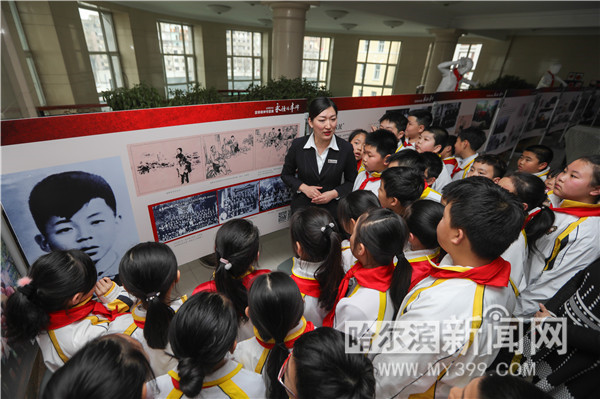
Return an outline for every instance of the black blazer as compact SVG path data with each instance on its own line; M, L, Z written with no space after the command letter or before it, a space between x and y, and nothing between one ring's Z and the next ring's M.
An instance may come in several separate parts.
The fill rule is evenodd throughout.
M351 192L357 174L357 170L353 147L350 143L334 135L338 147L338 151L330 149L320 174L318 173L315 148L303 149L310 136L306 136L294 139L286 155L281 175L283 182L291 188L294 194L292 201L292 212L302 207L313 206L310 198L297 190L302 183L311 186L322 186L321 192L336 190L341 198ZM332 212L334 217L336 217L335 211L337 207L337 201L334 200L324 206Z

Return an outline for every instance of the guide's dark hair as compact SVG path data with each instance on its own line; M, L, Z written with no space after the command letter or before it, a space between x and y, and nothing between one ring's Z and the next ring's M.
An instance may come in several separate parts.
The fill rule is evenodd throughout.
M33 339L48 326L50 312L64 310L69 313L70 302L75 295L79 293L86 294L92 290L96 284L97 272L93 262L87 254L78 250L56 250L38 258L30 268L27 276L32 280L29 284L16 288L15 292L8 298L4 312L6 318L7 338L12 341Z
M437 227L443 216L444 210L444 206L435 201L424 199L413 203L405 210L404 218L410 232L424 245L426 249L433 249L439 247L437 236Z
M366 211L373 208L378 208L381 206L377 196L372 192L368 190L357 190L340 199L338 205L338 219L344 231L349 224L351 219L357 220Z
M385 192L387 197L394 197L399 201L401 206L405 207L409 205L413 202L419 199L423 192L425 187L424 177L416 168L401 166L386 169L381 175L381 178ZM409 151L413 152L411 150L405 150L404 152Z
M206 375L214 371L215 367L221 362L232 348L235 342L238 330L238 318L235 310L229 300L221 294L203 291L190 297L180 308L173 319L169 328L169 342L174 355L179 360L178 369L180 390L189 398L199 396Z
M426 131L431 124L433 119L431 112L425 109L417 109L409 112L408 114L409 118L411 116L415 117L418 124L420 125L424 125Z
M394 154L397 148L397 143L398 141L395 135L390 131L383 129L379 129L367 135L365 139L365 145L373 146L376 150L379 155L383 158L391 154Z
M551 148L544 145L538 144L536 145L532 145L525 148L524 151L528 151L534 153L540 163L545 163L549 166L553 158L553 152Z
M348 141L348 142L352 142L353 139L357 136L364 133L365 137L369 134L366 130L362 129L354 129L349 136Z
M250 319L262 339L266 341L273 340L275 345L270 351L262 372L267 390L267 398L287 398L286 391L278 382L278 376L280 369L289 353L289 349L285 345L284 339L293 328L301 321L304 311L304 301L296 283L286 274L277 271L257 277L250 290L249 299L249 309Z
M470 146L473 151L477 151L484 143L486 139L486 136L484 131L480 129L473 127L468 127L459 132L457 136L459 138L463 141L468 141Z
M408 123L407 119L402 112L398 111L391 110L386 112L379 120L380 123L387 120L394 124L399 131L404 131Z
M226 296L232 303L242 323L246 321L245 309L248 305L247 290L242 281L242 276L248 272L257 259L260 245L259 239L260 235L258 229L251 221L244 219L233 219L223 224L217 232L215 240L215 253L217 265L214 279L218 291ZM231 268L227 270L221 259L225 260L231 264Z
M337 115L338 111L336 104L329 98L327 97L318 97L311 101L308 109L309 113L309 119L313 120L315 118L322 112L331 107L333 107Z
M378 208L369 210L361 216L357 222L354 232L354 247L362 243L376 266L385 266L390 264L395 256L398 260L394 270L390 289L390 293L396 314L408 291L412 274L412 267L405 257L403 251L405 245L408 239L409 231L407 224L399 215L386 208Z
M318 302L320 307L328 311L332 309L334 305L339 285L344 276L341 254L341 239L333 218L329 212L321 208L313 207L306 207L293 214L290 223L290 229L292 245L295 249L295 243L299 242L303 252L302 259L311 262L322 262L316 271L314 277L318 281L321 293Z
M415 168L424 176L426 168L426 165L421 154L416 151L410 150L404 150L395 153L391 155L389 159L389 163L395 162L399 164L396 166L402 166Z
M525 232L529 243L533 244L548 231L553 224L555 219L554 212L543 203L547 200L544 181L532 174L523 172L513 172L507 176L511 181L515 189L516 195L522 203L527 204L527 213L538 207L542 209L525 225Z
M143 335L149 347L156 349L164 349L168 341L168 331L169 325L174 315L174 311L170 306L169 293L177 278L177 258L169 246L163 243L155 242L145 242L136 245L128 250L121 260L119 267L119 274L122 285L128 292L140 300L143 308L147 309L145 325L143 329Z
M362 354L358 353L345 353L345 338L343 333L329 327L322 327L302 335L295 343L293 357L296 367L296 386L298 399L311 399L315 398L328 399L350 398L355 399L371 399L375 397L375 381L374 370L371 360Z
M29 208L35 223L41 233L46 234L46 225L51 217L57 216L69 219L86 204L95 198L103 199L116 217L116 201L113 191L105 179L98 175L81 171L69 171L48 176L34 186L29 197Z
M488 373L481 378L478 388L480 397L484 399L551 399L551 395L543 391L533 384L521 377L515 376L510 374L501 376L495 373Z
M427 178L438 178L444 166L443 162L437 153L429 152L425 152L421 154L421 155L424 162L426 166L426 170Z
M441 145L441 149L440 151L444 149L444 148L447 144L449 135L446 129L440 126L430 126L425 130L432 134L434 138L434 145Z
M471 245L471 249L477 256L492 261L502 254L518 237L525 218L522 204L518 201L517 197L513 195L486 177L475 176L467 179L451 182L443 188L443 199L450 208L451 227L463 229Z
M506 174L507 165L505 161L497 155L493 154L482 154L475 158L473 163L480 163L494 167L493 168L493 178L501 178Z
M122 335L118 334L111 334L90 341L81 349L66 363L53 374L43 392L42 399L100 399L111 398L138 399L142 397L143 388L145 383L155 378L150 364L143 351Z

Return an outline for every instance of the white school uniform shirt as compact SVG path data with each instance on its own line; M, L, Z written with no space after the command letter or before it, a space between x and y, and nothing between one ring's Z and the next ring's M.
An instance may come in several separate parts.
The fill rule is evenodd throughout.
M439 350L429 350L435 353L424 353L409 349L418 347L419 333L410 328L396 329L398 342L413 343L405 353L380 353L373 358L373 365L376 370L376 398L408 398L410 394L424 393L430 389L435 391L435 397L447 397L450 388L454 386L464 387L470 380L483 374L485 367L480 366L471 373L466 365L489 365L494 359L500 349L487 350L488 345L492 342L493 333L485 317L480 325L475 316L486 315L487 311L499 306L505 307L510 314L514 306L514 294L510 287L493 287L480 285L468 279L439 279L429 276L416 285L406 296L395 320L409 326L413 323L420 323L428 326L439 325ZM442 334L449 329L447 322L451 325L469 326L460 334ZM434 388L435 382L444 366L449 368ZM445 257L439 267L454 266L444 262L449 258ZM397 367L397 372L386 372L387 368ZM469 336L470 328L477 332L473 337Z
M381 182L380 178L374 181L369 181L363 189L363 190L367 190L373 192L377 197L378 192ZM367 172L366 170L359 173L355 181L352 192L359 190L362 184L367 178Z
M533 174L538 177L543 181L545 182L545 180L546 180L550 170L550 167L548 167L543 170Z
M458 171L452 178L452 181L456 181L461 180L467 177L469 171L472 166L474 161L480 154L476 153L464 159L457 157L456 158L458 165L462 170Z
M445 158L441 159L444 163L444 169L446 169L446 170L451 177L452 179L452 176L451 176L454 169L454 164L448 163L447 165L444 161L450 160L454 160L458 162L457 158L453 156Z
M450 173L446 167L445 163L440 174L433 184L431 185L432 189L440 193L441 193L444 187L451 182L452 182L452 178L450 174Z
M233 354L233 359L241 364L246 369L262 375L266 361L271 350L262 346L258 341L256 337L252 337L237 344L236 348ZM298 324L293 329L289 331L284 341L287 341L296 338L304 332L306 328L306 319L302 318Z
M523 229L517 238L501 256L504 259L511 263L510 284L516 296L520 296L520 291L526 287L525 270L529 252L525 232Z
M172 378L179 379L178 373L174 370L154 380L155 384L151 383L147 383L150 398L159 399L192 399L209 398L213 399L230 398L266 398L266 389L261 375L242 368L242 365L227 358L225 364L220 368L205 376L202 390L199 395L192 398L187 397L179 390L174 387Z
M352 253L349 240L348 241L347 239L342 241L341 245L342 255L342 264L344 271L344 273L346 273L353 267L357 260Z
M371 288L361 287L358 283L354 283L353 288L348 290L346 297L341 299L336 306L333 327L338 330L348 334L351 332L346 330L346 322L351 321L355 321L366 322L366 329L363 330L363 337L368 334L374 337L380 332L381 324L376 322L389 321L393 319L394 312L394 308L389 289L385 292L381 292Z
M419 199L422 200L431 200L436 202L441 203L442 194L441 196L441 194L430 187L426 187L428 188L425 188L421 195Z
M122 333L131 337L141 343L144 350L148 357L151 366L155 375L158 376L165 374L177 366L177 360L173 357L171 348L169 343L164 349L159 349L151 348L144 337L144 330L137 325L134 321L146 321L147 310L142 307L141 302L137 302L129 314L117 318L111 325L109 329L111 333ZM176 312L187 299L187 296L183 296L173 301L170 305L171 309Z
M304 317L311 322L317 327L321 327L324 318L329 312L321 307L318 302L318 297L315 297L302 293L304 300ZM302 279L315 280L314 274L323 262L310 262L302 260L298 258L293 258L292 274Z
M83 319L57 329L44 331L40 332L36 338L42 353L45 365L51 372L55 372L59 368L65 364L75 353L91 340L109 333L109 321L105 319L101 316L91 313ZM127 298L119 298L120 291L113 288L117 285L113 282L113 287L105 294L98 299L110 310L114 309L117 305L119 310L127 311L130 306L120 300L123 299L127 303ZM125 316L120 316L115 319L116 321ZM87 300L80 305L87 303Z
M319 174L323 167L329 151L331 149L335 151L340 151L336 140L333 136L326 149L320 155L314 140L314 132L309 138L302 149L307 149L314 148L316 156L316 160Z
M529 277L526 288L520 293L515 311L515 316L522 317L533 316L539 309L539 302L544 303L549 299L572 277L579 271L583 269L600 256L600 217L579 217L556 212L551 234L546 234L531 245L527 265L529 269ZM561 202L561 206L576 205L580 203L565 200Z

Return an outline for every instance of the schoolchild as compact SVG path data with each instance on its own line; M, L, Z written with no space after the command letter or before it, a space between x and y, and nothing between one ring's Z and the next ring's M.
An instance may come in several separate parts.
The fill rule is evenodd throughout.
M110 334L92 340L81 349L63 366L52 375L41 396L42 399L77 399L81 398L92 399L118 398L127 399L135 399L146 398L146 381L154 379L154 374L140 343L129 337L121 334Z
M267 390L267 398L287 398L285 389L278 383L278 375L281 367L293 348L296 341L302 334L314 330L314 325L303 317L304 306L303 299L297 286L289 276L281 272L274 272L267 275L258 277L252 287L249 294L249 305L246 311L254 326L254 337L239 343L233 355L236 361L240 362L244 368L262 374Z
M476 157L466 177L479 176L489 178L496 184L504 175L507 168L506 164L499 156L491 154L484 154Z
M363 190L369 190L376 194L379 186L381 173L388 167L390 155L393 154L396 148L396 140L394 134L387 130L380 129L369 134L365 140L363 158L363 163L365 170L358 175L354 183L352 191Z
M337 293L337 289L344 275L341 256L341 239L333 218L327 211L313 207L309 207L296 212L292 217L290 229L293 250L297 256L293 259L292 274L292 279L296 282L305 301L304 316L317 326L321 326L324 317L332 310Z
M243 340L253 336L253 329L245 313L245 309L248 305L247 293L255 278L271 271L256 268L259 255L259 230L252 222L246 219L232 219L223 224L217 232L215 239L215 254L217 265L212 280L199 285L194 289L193 294L203 291L218 292L224 295L231 301L239 316L239 325L238 340Z
M376 195L369 191L360 190L351 193L347 196L342 198L338 206L338 218L340 225L348 238L352 235L356 222L360 216L368 210L381 207L380 203ZM349 239L344 239L341 244L342 252L342 263L345 274L355 263L356 259L351 251Z
M427 110L423 109L417 109L409 112L407 118L408 121L405 132L404 147L414 147L419 139L419 135L428 128L431 124L433 118L431 112Z
M124 289L135 298L135 303L130 313L119 318L111 324L110 332L121 332L140 342L147 355L155 375L163 375L176 366L177 362L172 356L168 343L168 331L169 325L177 309L187 300L186 295L178 298L173 296L173 290L180 277L176 256L167 244L155 242L145 242L136 245L126 252L120 263L119 272ZM111 288L117 290L120 286Z
M358 262L345 274L339 289L333 320L333 327L341 331L347 328L346 323L353 322L367 323L360 330L361 338L372 339L379 334L382 326L381 322L392 320L410 285L412 269L402 253L409 234L406 224L402 218L389 209L377 208L368 211L359 217L350 240L351 249ZM351 278L356 278L356 283L351 291L346 289ZM394 266L394 257L398 259ZM327 318L323 326L331 326L326 324Z
M544 184L540 179L533 175L525 172L514 172L502 178L497 184L517 196L522 204L527 215L525 221L522 231L517 240L503 253L502 257L511 263L511 284L517 289L515 293L520 296L520 291L524 290L530 277L528 268L526 267L529 254L529 246L535 246L535 242L549 230L553 223L555 218L554 214L550 208L544 204L547 198L545 193Z
M438 264L442 257L437 237L437 226L442 218L444 210L444 206L437 202L429 200L418 200L408 206L403 216L410 232L408 238L407 247L404 252L406 258L412 267L412 275L410 289L423 279L428 276L431 268L430 261Z
M472 166L474 161L479 155L477 151L484 143L486 139L485 133L481 130L473 127L469 127L459 132L454 146L457 159L457 164L454 168L451 174L453 181L461 180L467 177L469 171Z
M46 367L53 372L63 365L82 347L94 338L107 334L110 321L114 320L119 314L108 309L103 303L108 304L116 299L116 290L103 294L96 283L97 274L92 259L82 251L76 250L60 251L56 250L37 259L30 268L27 276L19 280L17 289L7 300L5 313L7 326L7 336L9 341L30 340L35 338L39 345ZM95 291L102 303L91 298ZM129 310L124 306L118 310L123 312Z
M352 144L354 152L354 156L357 162L357 172L359 173L364 170L364 166L362 165L363 149L365 140L368 133L366 130L361 129L357 129L352 131L348 139L348 141Z
M405 131L408 121L402 113L398 111L388 111L379 119L379 129L383 129L393 132L398 142L396 152L403 148L403 146Z
M171 371L167 374L157 378L154 383L147 384L149 391L153 390L154 397L187 399L198 398L236 398L240 397L259 398L266 397L265 386L260 375L249 370L243 369L242 365L231 359L228 354L235 352L238 318L236 310L227 298L218 293L203 291L192 296L182 306L173 319L169 328L169 343L178 362L177 369Z
M424 159L423 154L421 154L416 151L402 151L394 154L390 157L389 168L400 166L415 168L421 175L425 183L424 188L421 192L420 198L433 200L439 202L441 201L441 194L429 186L426 181L427 164Z
M420 134L417 142L414 148L421 154L433 153L438 155L442 164L442 167L435 177L435 181L428 183L434 190L441 192L444 186L452 180L450 173L447 168L443 167L444 163L441 159L441 152L445 147L449 137L448 132L444 128L437 126L431 126ZM433 158L428 155L424 155L429 164L433 163Z
M518 161L517 167L519 171L533 174L541 179L545 181L550 170L550 164L553 158L553 153L552 149L544 145L539 144L537 145L533 145L526 148L524 150Z
M437 192L440 193L446 185L450 183L452 180L443 163L438 154L430 152L423 152L421 155L426 165L425 177L428 187Z
M425 182L422 174L415 168L403 166L388 168L382 175L382 179L378 194L378 198L381 205L384 208L390 209L400 216L404 215L405 209L412 203L421 198L425 187Z
M549 194L553 191L554 186L556 179L557 176L562 172L563 168L558 168L554 169L551 169L547 175L545 181L544 181L546 189L546 193Z
M509 286L510 266L500 256L518 236L525 217L521 205L514 196L485 178L474 177L449 184L444 191L445 208L443 217L437 227L438 242L454 261L449 264L444 258L439 266L432 264L432 271L406 295L396 319L404 324L453 325L468 326L457 336L440 335L440 350L427 353L395 346L375 356L373 363L375 368L404 364L417 365L414 372L397 375L381 375L377 380L377 397L408 397L413 394L446 397L451 386L465 386L473 377L483 374L485 368L495 357L498 350L491 347L493 336L490 317L483 317L492 309L503 307L510 313L514 306L514 294ZM395 332L394 340L399 343L406 342L414 332L411 328ZM463 373L467 364L483 364L471 373Z
M544 303L550 298L574 275L600 256L600 248L598 244L600 235L600 205L598 201L600 197L600 155L583 156L572 162L557 176L553 194L549 195L555 217L552 227L533 244L528 260L529 276L528 285L519 297L515 311L516 316L528 317L537 312L540 303Z
M455 156L455 151L454 146L457 140L457 136L453 135L448 135L446 144L440 153L440 156L449 174L452 174L453 170L459 164Z

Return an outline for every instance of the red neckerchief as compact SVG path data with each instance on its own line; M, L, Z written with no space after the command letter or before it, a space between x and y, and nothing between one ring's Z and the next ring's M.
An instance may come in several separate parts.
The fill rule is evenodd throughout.
M454 91L458 91L460 83L464 75L461 75L458 70L458 68L454 68L453 71L453 73L456 78L456 84L454 90Z
M357 284L363 287L373 289L382 292L386 292L390 287L394 269L394 264L392 263L386 266L380 266L372 268L364 268L360 262L356 262L354 266L348 271L340 283L336 299L331 311L326 315L323 321L323 327L333 327L333 323L335 315L335 309L340 300L345 296L348 289L350 279L353 277L357 279Z
M469 279L476 283L488 286L507 287L509 282L511 267L509 262L500 257L499 257L490 263L482 266L472 268L462 271L458 271L439 268L433 265L430 275L436 278L445 279L458 278Z
M57 311L49 313L49 322L46 330L54 330L66 326L83 319L91 314L98 315L112 322L117 317L125 313L118 313L118 308L113 311L108 310L103 304L90 298L83 303L79 304L72 308Z
M407 138L406 141L404 143L404 147L409 147L414 146Z
M319 298L321 294L320 285L318 281L314 279L310 279L302 278L292 274L291 277L296 283L301 293L313 297Z
M595 204L589 204L590 206L564 206L564 200L560 207L556 208L552 206L550 208L555 212L559 213L563 213L581 218L584 217L596 217L600 216L600 206ZM568 201L571 203L577 203L572 201Z
M249 290L255 278L263 274L267 274L271 271L267 269L262 269L260 270L254 270L245 274L241 277L242 283L247 290ZM214 280L210 280L197 286L193 291L192 295L196 294L203 291L213 292L217 292L216 284Z
M540 208L528 214L523 224L522 229L524 229L529 222L544 208Z
M410 286L409 291L418 283L425 278L429 276L432 269L431 265L428 260L416 261L411 262L409 259L408 261L412 267L412 273Z
M362 159L360 159L357 163L357 171L359 171L362 165Z
M452 157L450 158L449 158L442 160L445 165L452 165L457 166L458 164L456 158Z
M381 180L381 178L379 173L376 173L380 176L374 176L370 177L369 174L369 172L365 172L366 174L366 178L361 184L359 188L359 190L364 190L368 182ZM375 173L372 174L375 175Z
M550 70L546 71L550 74L551 78L552 79L549 87L553 87L555 80L555 76Z
M181 391L179 383L179 380L174 377L173 375L169 374L171 378L172 382L174 388L180 391ZM178 375L177 376L178 378Z
M459 165L457 161L456 161L455 165L451 173L451 177L453 178L455 174L463 170Z
M305 333L315 330L314 324L310 321L306 321L303 316L302 320L304 325L301 329L289 335L284 338L284 343L287 349L292 349L297 339ZM257 332L255 327L255 337L258 343L263 347L270 350L275 346L274 340L264 341Z

